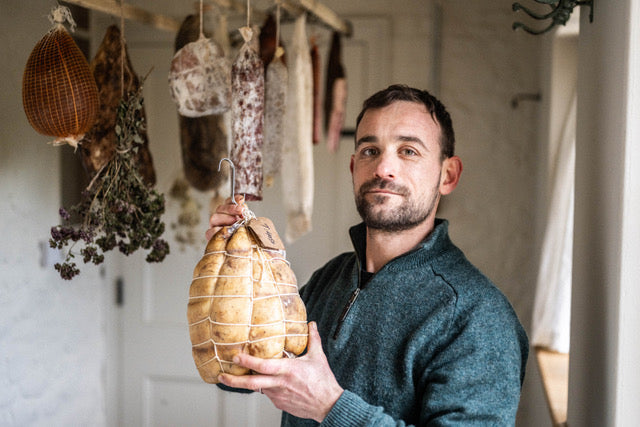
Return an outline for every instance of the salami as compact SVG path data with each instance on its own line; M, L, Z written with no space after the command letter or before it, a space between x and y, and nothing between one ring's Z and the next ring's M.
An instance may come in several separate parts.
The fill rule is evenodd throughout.
M263 162L264 186L271 187L282 165L282 143L284 136L284 123L286 107L286 101L288 72L283 60L283 55L284 51L282 47L278 47L274 57L267 67L266 77L265 100L264 131Z
M322 104L320 80L320 72L321 62L318 47L316 43L315 37L311 37L311 48L310 52L312 68L313 90L313 144L318 144L323 139L322 134L323 134L322 127Z
M244 42L232 66L232 134L233 142L231 152L231 159L235 166L235 191L245 195L245 200L262 200L262 185L263 179L262 158L264 109L264 91L265 87L264 65L252 43L254 32L250 27L244 27L240 29Z
M332 36L332 42L329 57L325 90L325 123L327 130L326 141L327 139L327 146L330 152L336 152L339 147L341 133L344 123L346 110L347 90L347 83L344 68L341 62L341 39L339 33L334 32Z
M314 182L312 142L313 122L312 71L309 44L306 35L306 14L302 14L295 22L290 51L288 55L289 73L285 122L285 136L283 144L283 156L282 177L283 195L287 216L287 223L285 237L288 242L293 242L311 230L311 218L313 203Z
M100 105L97 118L93 126L85 135L80 145L83 164L85 169L90 176L94 176L115 155L116 141L115 127L117 116L117 109L123 94L120 82L124 82L124 94L138 91L140 84L140 80L134 71L125 46L125 54L123 59L122 50L122 42L120 30L117 26L111 25L107 30L95 56L91 62L90 67L96 82L98 89ZM157 182L151 154L148 145L148 137L145 129L141 129L139 133L143 140L139 147L135 157L139 172L147 185L152 186Z
M180 114L187 117L198 117L223 113L230 108L231 90L231 73L229 61L225 58L222 49L215 41L200 34L197 40L189 43L178 50L172 59L168 81L172 98L177 105Z
M269 14L260 30L259 40L260 52L260 57L266 70L270 62L274 59L277 46L277 24L275 19L272 14Z
M179 114L181 153L182 161L185 177L191 186L201 191L214 190L222 186L226 178L226 169L221 173L217 170L220 160L227 156L228 150L227 136L228 132L222 115L211 115L193 118L184 116ZM183 22L177 34L174 47L177 52L186 45L199 38L199 15L190 15Z

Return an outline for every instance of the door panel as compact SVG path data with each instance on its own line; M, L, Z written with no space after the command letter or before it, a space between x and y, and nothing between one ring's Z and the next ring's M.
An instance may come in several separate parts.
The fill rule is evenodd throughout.
M150 146L158 179L157 189L165 194L166 212L163 218L167 227L165 235L171 246L171 253L161 264L149 264L144 261L145 253L136 253L123 260L121 270L124 283L124 303L118 311L119 338L118 424L125 426L278 426L280 421L280 413L265 396L255 393L251 395L224 392L200 379L192 358L186 315L189 287L194 267L201 257L205 246L204 238L195 245L182 247L174 240L171 225L179 214L179 202L170 199L167 194L174 180L182 174L182 168L176 108L170 98L167 82L168 67L173 55L173 42L165 37L155 37L152 29L129 38L128 49L135 70L143 75L153 68L146 81L144 90ZM355 36L345 40L343 49L350 89L347 113L347 127L352 126L364 96L388 83L389 61L389 21L383 18L353 19ZM352 150L352 139L345 137L339 153L333 156L317 146L316 153L322 151L315 161L322 172L316 175L316 182L335 182L330 205L319 203L314 213L325 234L331 229L344 230L355 221L354 211L343 208L353 204L347 161ZM302 270L295 273L304 281L312 269L318 267L318 253L334 256L338 250L348 250L349 243L345 233L338 239L319 239L313 244L291 252L292 257L304 257L291 263L303 265ZM203 234L207 226L210 194L191 190L201 206L201 225L197 232ZM274 197L263 202L260 213L269 216L281 204L278 192Z

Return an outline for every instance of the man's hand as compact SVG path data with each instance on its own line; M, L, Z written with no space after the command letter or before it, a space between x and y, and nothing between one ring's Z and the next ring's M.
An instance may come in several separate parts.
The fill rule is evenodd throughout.
M241 220L243 211L247 207L244 203L244 197L241 195L236 195L235 199L238 204L232 203L231 198L227 198L224 204L218 206L215 213L210 218L209 223L210 227L205 234L207 241L210 240L213 235L224 226L228 226L233 225L236 221Z
M309 339L307 352L304 356L294 359L261 359L245 354L239 354L232 360L235 364L248 368L255 372L255 375L237 376L226 374L221 374L218 379L224 384L231 387L248 389L261 392L269 398L277 408L300 418L308 418L320 422L325 418L344 390L337 382L330 368L322 348L321 341L315 322L310 322L309 327Z

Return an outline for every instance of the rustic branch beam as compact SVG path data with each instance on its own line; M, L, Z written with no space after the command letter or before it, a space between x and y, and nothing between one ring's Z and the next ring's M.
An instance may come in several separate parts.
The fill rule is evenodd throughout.
M347 36L352 36L352 27L350 23L342 19L331 9L322 3L316 0L284 0L285 3L299 3L303 8L317 16L319 18L332 28L337 31Z
M171 17L151 12L138 7L114 0L64 0L70 3L118 17L122 15L127 19L151 25L159 29L173 32L177 32L181 23ZM282 7L295 14L307 11L313 14L333 29L347 36L352 35L352 25L347 21L342 19L331 9L317 0L280 0ZM207 1L237 12L246 13L246 7L243 1L237 0L209 0ZM252 9L252 16L258 19L263 19L263 12Z
M331 9L322 3L316 0L279 0L282 8L286 10L293 15L298 15L306 11L312 13L327 25L333 29L347 36L352 35L352 25L347 21L342 19ZM241 13L246 13L246 2L241 0L207 0L221 7ZM251 16L259 20L264 19L264 13L256 11L252 7Z
M156 28L172 32L177 32L180 26L178 21L171 17L155 13L127 4L123 2L121 7L120 2L114 0L65 0L66 2L90 9L102 12L114 16L119 17L122 15L126 19L151 25Z

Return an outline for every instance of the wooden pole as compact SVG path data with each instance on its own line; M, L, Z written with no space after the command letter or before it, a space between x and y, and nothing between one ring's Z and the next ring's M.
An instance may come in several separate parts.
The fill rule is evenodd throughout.
M177 32L180 26L178 21L170 17L151 12L122 2L122 10L120 3L115 0L64 0L68 3L74 4L85 8L102 12L113 16L120 17L122 12L123 18L151 25L156 28L167 31L173 32Z

